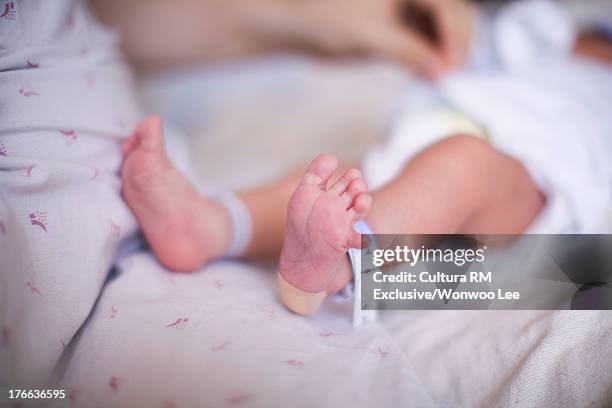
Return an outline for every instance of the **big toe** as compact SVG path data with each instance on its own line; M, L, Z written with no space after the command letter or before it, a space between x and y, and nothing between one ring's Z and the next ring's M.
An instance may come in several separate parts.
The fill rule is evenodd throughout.
M161 119L156 116L149 116L142 121L135 130L135 137L138 141L138 145L143 149L150 152L155 152L164 153L164 144L163 127Z
M325 189L327 183L338 167L338 160L334 155L328 154L321 154L314 159L308 166L302 180L302 185L307 185L318 186L322 189Z

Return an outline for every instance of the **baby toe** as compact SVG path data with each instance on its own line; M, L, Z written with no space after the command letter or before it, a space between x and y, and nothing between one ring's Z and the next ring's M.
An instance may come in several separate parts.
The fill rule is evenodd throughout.
M136 129L134 137L135 137L139 144L144 150L152 152L159 152L161 153L165 151L165 145L163 133L163 127L161 119L155 116L149 116L140 123Z
M352 207L347 210L347 213L350 219L354 222L364 219L370 210L372 202L372 198L370 194L363 193L355 197Z
M357 168L352 168L345 172L344 175L328 190L335 194L340 195L344 193L348 188L353 180L361 178L361 173Z
M318 156L309 164L301 181L301 185L318 186L323 189L324 189L328 181L335 171L338 165L338 161L335 156L328 154L323 154Z
M360 195L367 191L367 187L365 181L361 178L357 178L352 180L344 193L342 193L341 197L347 208L351 207L355 198Z

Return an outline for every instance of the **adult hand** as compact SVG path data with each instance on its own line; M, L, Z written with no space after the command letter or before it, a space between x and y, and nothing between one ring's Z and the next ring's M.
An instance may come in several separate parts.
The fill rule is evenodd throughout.
M435 78L463 63L468 54L474 18L474 7L466 0L192 0L179 0L171 2L164 0L92 0L99 14L106 22L119 28L123 37L124 48L134 61L147 68L237 57L282 49L308 48L334 55L351 54L382 57L399 63L431 78Z
M329 53L358 52L378 56L393 60L411 68L428 77L435 78L463 63L468 56L474 22L475 7L466 0L311 0L290 3L297 8L310 23L311 39Z

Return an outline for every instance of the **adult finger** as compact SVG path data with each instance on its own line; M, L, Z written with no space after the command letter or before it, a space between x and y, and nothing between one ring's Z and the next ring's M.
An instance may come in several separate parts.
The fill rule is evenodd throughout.
M445 31L445 35L443 41L448 57L449 62L453 68L462 65L468 58L472 41L475 12L475 8L472 4L462 0L450 0L445 2L448 7L444 8L445 15L448 15L446 23L450 25Z
M447 69L454 67L461 58L463 53L464 43L462 28L464 16L459 8L459 1L453 0L410 0L429 13L432 19L437 38L439 43L440 51L444 57L444 61Z
M452 63L455 67L464 64L468 58L473 40L476 14L476 9L472 4L462 1L457 1L455 4L456 13L458 17L455 19L457 26L456 31L457 35L456 52L453 56Z
M377 53L382 56L396 61L402 65L410 67L420 74L432 79L436 79L443 73L443 62L439 53L427 40L418 33L399 25L389 27L386 33L371 38L370 45L372 52Z

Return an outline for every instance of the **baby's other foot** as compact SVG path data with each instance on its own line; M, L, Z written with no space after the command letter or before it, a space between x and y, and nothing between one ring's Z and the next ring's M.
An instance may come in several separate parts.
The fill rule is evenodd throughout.
M289 201L285 237L279 265L279 286L283 302L296 313L308 315L314 312L331 289L341 262L346 256L348 249L361 247L361 235L353 229L353 224L366 216L371 206L371 197L367 192L366 184L359 170L353 168L347 171L336 183L328 187L329 180L338 166L338 160L332 155L321 155L311 162L298 187Z
M230 240L231 222L225 210L218 204L202 197L183 175L172 164L166 154L161 120L156 117L148 117L138 126L133 135L125 141L122 147L125 158L122 169L122 192L129 206L134 213L152 249L162 264L171 270L182 272L194 271L210 259L222 256Z

